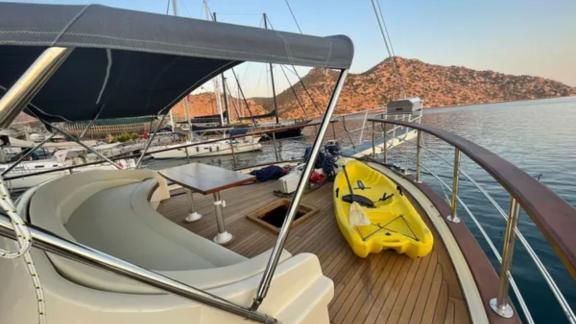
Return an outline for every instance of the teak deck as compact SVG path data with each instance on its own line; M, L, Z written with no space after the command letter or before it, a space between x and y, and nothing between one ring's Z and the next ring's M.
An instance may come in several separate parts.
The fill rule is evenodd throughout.
M332 185L328 184L305 195L302 202L318 208L319 212L292 229L285 248L293 254L304 252L314 253L320 260L324 274L334 280L335 294L329 309L332 323L470 323L469 314L458 280L443 243L436 238L433 252L425 258L411 259L390 250L362 259L354 255L339 231L335 219L332 204ZM276 238L276 234L247 219L245 215L278 199L272 194L274 182L248 185L223 191L222 198L226 200L228 206L225 210L226 228L236 237L227 247L250 258L273 247ZM195 197L195 208L205 216L195 223L187 224L182 221L188 212L188 195L180 195L162 203L157 210L168 218L192 231L209 239L217 232L212 202L209 197Z

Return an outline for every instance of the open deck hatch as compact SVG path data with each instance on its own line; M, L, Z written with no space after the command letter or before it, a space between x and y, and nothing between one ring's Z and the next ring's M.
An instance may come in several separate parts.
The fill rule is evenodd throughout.
M278 234L280 228L281 228L289 208L290 200L286 199L279 199L263 207L256 210L252 213L246 216L250 220ZM314 214L318 212L318 209L302 203L298 208L291 227L294 227L298 225Z

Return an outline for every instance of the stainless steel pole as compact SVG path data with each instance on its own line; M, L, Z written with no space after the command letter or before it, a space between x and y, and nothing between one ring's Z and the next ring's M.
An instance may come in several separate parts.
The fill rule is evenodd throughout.
M120 259L78 243L67 240L45 231L32 225L27 225L30 231L33 246L41 249L73 260L91 265L111 271L142 282L149 285L204 304L256 321L264 323L273 323L277 322L275 319L264 314L253 311L220 297L157 273L145 269ZM13 227L8 217L0 214L0 235L13 239L15 238Z
M451 206L450 204L451 210L451 214L447 216L447 220L454 223L460 223L460 220L457 214L458 195L459 191L459 184L460 162L460 156L461 154L459 149L455 147L455 151L453 169L453 180L452 187Z
M234 139L229 139L230 148L232 157L233 169L236 170L237 168L237 164L236 155L234 147Z
M276 161L280 161L281 159L279 155L278 149L277 147L276 134L273 130L272 135L272 143L275 156Z
M158 131L163 123L165 118L168 114L164 114L160 120L154 131L150 136L147 142L146 143L144 148L140 156L137 161L135 169L136 168L137 170L140 166L142 162L144 157L150 146Z
M513 256L516 235L515 232L518 222L519 216L519 204L515 198L511 197L509 215L505 233L503 245L502 260L500 271L500 282L497 297L490 300L490 305L493 311L503 318L511 318L514 314L513 309L508 300L509 278L509 273Z
M1 177L7 174L8 173L21 162L27 157L29 156L35 151L55 136L55 134L51 134L51 135L47 137L23 155L21 156L12 164L5 170L1 173Z
M99 157L112 165L117 169L121 170L123 168L115 162L109 158L83 143L75 137L68 134L63 130L53 125L50 125L50 127L64 135L70 138L75 142L87 150L95 154Z
M213 195L217 226L218 233L213 239L213 241L219 244L225 244L229 242L233 239L233 235L226 231L224 217L223 213L223 209L225 206L225 201L221 199L220 192L214 192Z
M198 212L196 211L194 201L194 194L193 190L189 189L187 189L190 205L189 214L185 217L185 221L188 222L194 222L202 218L202 215Z
M189 130L189 139L191 143L194 139L193 128L190 118L189 114L189 110L188 95L183 99L184 108L185 112L185 116Z
M7 128L16 117L30 102L33 98L50 78L58 69L68 56L73 50L73 48L57 47L50 47L45 50L20 77L0 99L0 128Z
M364 116L363 121L360 132L359 138L358 140L358 144L359 146L362 145L363 141L363 138L365 126L368 116L368 111L366 111Z
M376 156L375 139L375 124L372 120L372 134L371 138L372 146L372 157L374 158Z
M386 164L387 164L387 125L385 122L383 125L383 141L382 145L383 159L383 163Z
M251 308L251 310L257 310L269 290L271 281L277 266L281 252L284 246L293 220L295 216L308 182L321 148L323 140L329 125L348 72L348 69L342 69L336 84L335 89L331 97L325 114L322 121L311 151L310 156L306 164L290 205L285 219L279 233L278 238L272 251L264 272Z
M422 135L421 130L417 130L417 143L416 150L417 148L416 155L416 180L417 184L422 182L421 177L421 147Z

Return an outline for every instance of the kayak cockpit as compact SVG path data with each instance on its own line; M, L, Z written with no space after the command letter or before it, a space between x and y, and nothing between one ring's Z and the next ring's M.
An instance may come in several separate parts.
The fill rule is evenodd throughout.
M359 161L353 160L346 164L345 169L338 173L334 182L334 198L335 212L339 228L353 250L359 257L365 257L371 253L377 253L385 249L393 249L402 254L406 254L411 257L421 257L429 254L432 249L433 241L432 234L416 209L405 195L401 188L384 175ZM364 220L358 223L353 222L354 211L361 214Z

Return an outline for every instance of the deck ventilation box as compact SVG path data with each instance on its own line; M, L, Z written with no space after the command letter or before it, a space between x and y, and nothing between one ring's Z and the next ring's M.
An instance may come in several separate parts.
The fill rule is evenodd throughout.
M279 199L261 208L246 216L250 220L278 234L287 214L290 203L290 200L286 199ZM300 204L295 217L292 223L292 228L302 223L308 218L318 212L318 209L308 206L304 204Z
M423 100L417 97L412 97L414 98L409 98L401 100L390 101L387 105L387 114L412 114L421 111L423 108Z

